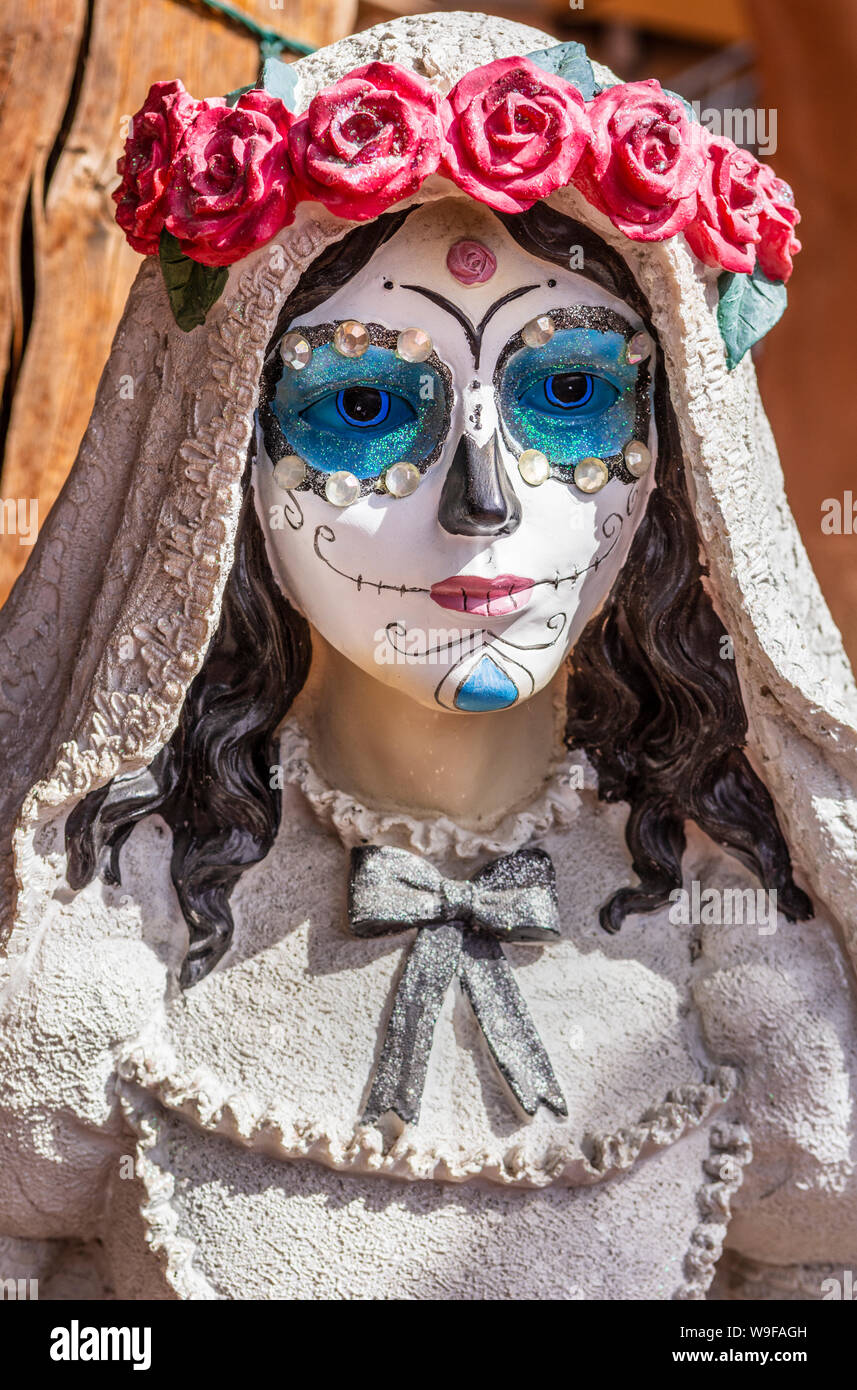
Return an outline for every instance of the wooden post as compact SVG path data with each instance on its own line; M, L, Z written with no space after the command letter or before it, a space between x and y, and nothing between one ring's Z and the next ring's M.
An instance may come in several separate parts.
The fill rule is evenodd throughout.
M115 169L130 115L139 108L152 82L178 76L195 96L215 96L256 80L260 52L254 38L202 6L177 0L94 0L89 23L85 0L22 0L6 9L0 33L0 90L5 96L0 114L0 147L4 152L4 178L0 200L0 368L5 368L7 429L1 485L3 498L37 500L39 521L43 522L71 467L90 414L96 388L125 299L140 262L114 222ZM357 0L230 0L259 24L318 47L350 31ZM0 603L4 600L30 552L15 533L0 535Z

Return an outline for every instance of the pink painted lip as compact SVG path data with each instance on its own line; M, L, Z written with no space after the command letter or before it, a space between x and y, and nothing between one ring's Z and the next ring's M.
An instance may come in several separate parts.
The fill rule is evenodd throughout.
M449 577L432 585L429 595L437 604L445 609L483 616L502 616L524 608L530 600L534 579L512 575L500 575L490 579L480 576L463 574Z

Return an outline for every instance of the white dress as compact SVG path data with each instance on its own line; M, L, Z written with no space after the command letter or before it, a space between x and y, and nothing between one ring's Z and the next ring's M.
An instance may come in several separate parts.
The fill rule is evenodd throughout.
M482 835L449 822L370 810L320 781L296 723L288 720L281 735L285 785L281 830L268 858L245 874L233 896L234 945L215 972L185 994L174 983L187 938L169 875L170 834L156 817L138 825L123 852L121 889L94 882L77 895L59 887L38 939L13 963L0 1054L8 1128L0 1140L0 1226L8 1254L44 1262L47 1241L83 1241L96 1254L104 1285L122 1298L635 1299L706 1296L725 1237L755 1279L750 1296L764 1296L765 1269L803 1267L800 1296L814 1296L829 1267L853 1267L857 1251L851 1076L857 1075L857 1023L844 955L827 923L677 927L666 910L628 919L616 937L599 928L598 907L613 890L634 880L622 833L627 807L601 805L579 758L560 756L541 795ZM359 1124L411 931L370 941L348 934L346 904L349 846L362 842L408 846L459 879L492 857L529 843L548 850L556 869L562 932L557 942L503 946L568 1101L568 1117L522 1115L495 1069L465 995L454 981L437 1022L419 1122ZM756 886L737 863L692 831L684 875L704 886ZM41 831L43 860L62 865L62 826Z

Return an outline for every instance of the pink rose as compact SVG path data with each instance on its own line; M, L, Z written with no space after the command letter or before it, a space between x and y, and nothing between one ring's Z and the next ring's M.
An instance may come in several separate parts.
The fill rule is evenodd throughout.
M469 239L460 239L451 246L447 254L446 261L447 268L456 280L465 285L483 284L491 278L497 269L496 255L481 242Z
M761 172L759 181L762 195L762 208L760 216L760 242L758 248L758 258L761 268L769 278L786 282L790 278L793 268L792 257L801 250L801 243L794 234L794 228L800 220L800 214L796 206L792 190L786 182L776 177L768 166L760 166Z
M561 78L543 71L526 58L513 57L496 61L474 70L461 79L449 94L447 112L448 127L441 171L472 197L499 211L515 213L529 209L537 200L568 184L591 135L585 104L577 89Z
M653 79L614 86L603 92L589 104L588 112L592 128L592 143L584 155L574 181L590 202L609 217L613 224L632 240L659 241L685 229L696 213L697 189L705 163L698 134L679 100L663 92L659 83Z
M132 117L124 152L117 164L117 171L122 177L121 185L111 194L117 204L116 219L134 250L145 254L157 254L160 234L164 224L164 195L177 147L187 126L201 107L187 92L180 80L152 84L142 108Z
M414 193L426 177L438 168L442 137L442 100L423 78L396 65L374 62L360 67L314 97L305 115L296 121L290 132L291 159L305 196L319 202L340 217L361 221L372 219L393 204Z
M695 219L684 231L692 250L704 264L739 273L751 273L756 261L756 245L759 240L759 215L763 205L759 182L762 167L752 154L734 145L730 140L703 134L702 139L706 162L698 193L698 207Z
M179 240L183 253L207 266L228 266L268 241L294 218L295 192L288 157L288 132L294 118L279 99L258 88L241 96L234 108L219 104L206 104L195 116L185 132L175 158L172 178L167 191L165 226Z

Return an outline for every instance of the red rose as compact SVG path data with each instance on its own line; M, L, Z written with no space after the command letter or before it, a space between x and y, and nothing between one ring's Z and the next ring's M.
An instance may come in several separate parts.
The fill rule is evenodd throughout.
M654 79L610 87L591 102L588 108L593 141L584 155L574 180L586 197L632 240L659 241L685 229L696 213L698 185L705 166L701 142L679 99L664 93L658 82Z
M134 250L146 254L157 254L160 234L164 224L164 196L177 147L186 128L201 106L186 91L180 80L152 84L143 107L132 118L123 156L117 162L117 170L122 177L122 184L111 194L117 204L116 219Z
M794 228L800 220L800 214L796 206L792 190L786 182L776 177L768 166L761 166L760 185L762 197L762 208L760 216L760 240L758 248L758 260L762 270L769 278L786 282L790 278L793 268L792 258L801 248L801 243L794 234Z
M224 105L208 105L197 113L184 134L175 159L173 174L167 191L165 226L180 242L183 253L207 266L227 266L263 245L294 218L295 192L288 157L288 131L294 118L279 99L260 89L242 95L233 109Z
M585 105L577 89L561 78L543 71L528 59L515 57L495 61L473 71L458 82L448 97L446 142L441 171L472 197L499 211L515 213L529 209L537 200L568 184L591 135Z
M706 133L702 136L706 163L698 194L698 207L695 219L685 230L686 239L694 252L704 264L739 273L751 273L756 262L756 244L759 240L759 216L763 205L759 182L762 167L752 154L736 146L728 139L710 136Z
M318 201L341 218L371 220L393 204L416 192L425 177L438 168L442 137L442 100L422 77L397 66L374 61L351 72L313 98L305 115L296 121L289 134L292 163L306 197Z

